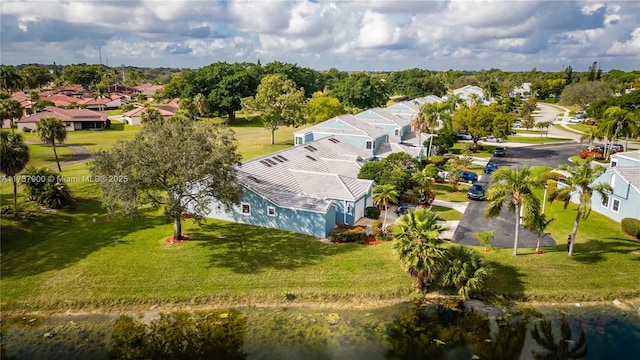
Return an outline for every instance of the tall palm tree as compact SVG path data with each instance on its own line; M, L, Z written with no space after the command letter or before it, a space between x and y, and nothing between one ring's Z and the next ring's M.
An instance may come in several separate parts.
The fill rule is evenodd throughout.
M430 159L434 135L435 131L435 127L440 119L446 116L445 114L449 111L449 104L442 102L437 102L433 103L425 103L421 108L418 116L414 121L413 125L414 131L418 132L419 138L419 146L422 146L421 141L421 133L428 128L430 131L430 138L428 152L428 156Z
M428 204L432 202L435 197L435 193L432 189L432 185L434 180L431 176L427 175L424 171L416 172L412 177L413 182L416 184L415 189L420 199Z
M518 241L519 239L520 215L523 208L525 216L535 211L540 207L539 202L532 192L533 188L540 188L544 186L544 180L540 178L532 176L529 166L525 166L520 170L503 167L493 172L491 176L492 184L486 191L486 197L488 204L485 210L485 216L488 218L494 218L498 216L504 204L506 204L508 210L515 213L515 227L513 255L517 255Z
M15 176L21 172L24 169L30 158L29 148L27 146L24 142L20 134L12 133L3 130L0 134L0 170L6 175L12 178L13 186L13 195L14 209L17 210L17 184Z
M553 325L550 320L543 319L537 323L530 331L532 337L544 350L541 352L533 351L534 359L582 359L587 357L588 352L588 348L584 331L582 329L577 342L573 338L572 331L567 321L564 313L562 312L560 326L559 339L554 339L557 332L553 330Z
M386 185L378 185L374 188L373 197L373 201L375 205L379 206L383 206L385 209L385 213L383 223L383 229L386 228L386 222L389 204L397 202L399 194L395 186L388 184Z
M410 211L399 219L394 228L393 234L396 242L394 244L394 252L401 262L403 267L413 278L413 285L415 290L419 292L424 290L427 284L434 280L436 273L441 269L445 251L440 245L445 241L438 236L447 229L437 223L438 217L436 213L427 209L422 208Z
M58 171L62 171L60 165L56 150L56 142L63 143L67 136L67 132L64 124L58 119L54 117L45 117L40 120L37 124L37 129L38 135L43 142L52 144L54 155L55 156L58 169Z
M607 169L601 166L592 167L589 160L579 160L568 166L560 166L559 169L568 171L570 175L565 186L559 187L549 195L549 201L553 201L557 199L564 199L573 195L578 195L579 200L576 215L572 232L572 241L569 248L569 256L572 256L578 228L580 221L587 219L591 211L591 203L593 192L599 193L603 203L608 202L609 195L613 190L609 184L601 182L594 184L595 180Z
M592 148L593 150L593 141L597 139L601 139L603 138L602 133L599 128L595 127L596 126L591 126L588 130L583 133L580 138L580 144L581 144L586 141L588 142L590 151Z
M614 106L607 109L603 114L604 120L601 126L605 129L613 130L613 136L611 139L611 144L617 140L621 132L625 127L633 133L637 134L640 130L635 122L635 115L630 111L617 106ZM605 159L608 159L611 153L612 146L609 146L604 152Z
M541 212L535 211L524 218L524 222L525 228L526 228L537 234L537 243L535 253L539 252L541 238L549 224L555 220L555 218L547 219L546 214Z

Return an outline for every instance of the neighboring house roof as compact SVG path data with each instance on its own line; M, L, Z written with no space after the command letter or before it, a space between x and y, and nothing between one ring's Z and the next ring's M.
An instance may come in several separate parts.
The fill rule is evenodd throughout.
M633 151L629 151L616 153L610 156L613 157L620 157L635 161L639 163L640 166L640 150L637 150Z
M119 93L130 94L138 91L134 88L132 88L119 84L113 84L115 85L111 85L107 86L107 91L110 93Z
M156 92L157 91L164 89L164 85L143 84L144 85L135 86L134 89L138 91L147 96L153 96Z
M288 149L246 162L237 168L239 181L246 187L281 207L321 212L326 212L331 203L328 199L349 200L355 200L361 197L369 191L373 184L371 180L361 180L354 177L368 155L354 146L333 137L327 137L304 145Z
M416 117L420 110L420 106L412 101L403 101L398 103L397 103L385 108L385 111L395 115L409 120L413 120Z
M314 126L296 132L296 134L302 134L315 132L346 135L365 136L375 139L386 135L388 133L385 130L375 127L364 122L360 119L350 114L343 114L345 115L340 115ZM348 126L337 126L337 123Z
M49 101L53 103L57 107L65 107L70 105L74 103L76 104L80 104L85 100L80 98L66 95L58 94L54 95L53 95L45 97L41 97L41 100Z
M371 123L382 125L394 125L402 127L409 124L409 120L393 114L381 108L375 107L364 111L356 115L356 117L367 121L371 124Z
M78 92L82 90L82 85L78 84L72 84L74 85L62 86L51 89L55 92L62 93L74 93Z
M482 99L484 95L483 91L480 87L471 85L467 85L463 87L458 89L454 89L453 93L460 96L460 98L465 100L467 101L471 99L472 95L476 95L481 99Z
M104 105L110 102L121 98L123 96L112 94L114 95L105 96L97 98L88 98L80 99L80 100L79 104L87 106L95 106Z
M406 153L410 155L415 158L419 156L421 152L421 148L406 144L402 143L383 143L376 151L375 155L380 158L384 158L393 153L402 152Z
M82 122L107 121L107 114L87 109L63 109L51 106L47 106L43 111L26 117L16 122L21 123L36 123L45 117L54 117L64 122Z
M622 178L634 188L640 194L640 166L636 167L637 166L629 167L616 167L609 169L609 171L614 171Z
M446 101L444 99L434 95L430 95L423 97L414 99L413 101L418 103L418 104L421 108L424 104L428 104L442 102Z
M137 107L123 114L124 116L132 118L133 117L139 117L149 108L145 107ZM172 111L168 111L164 109L151 106L160 112L161 116L172 116L176 113Z

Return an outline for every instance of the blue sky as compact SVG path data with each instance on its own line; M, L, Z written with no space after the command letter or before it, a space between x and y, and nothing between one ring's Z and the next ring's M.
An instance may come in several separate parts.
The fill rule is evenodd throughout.
M226 1L184 0L161 1L155 0L95 1L3 0L0 4L0 61L4 64L40 63L99 63L99 49L104 63L114 66L123 64L144 67L170 67L197 68L217 61L266 63L277 60L322 70L333 67L343 70L397 70L410 68L475 70L497 68L509 71L526 71L535 67L541 71L560 71L563 66L571 65L575 71L585 71L595 60L605 69L640 70L640 1L482 1L460 0L436 1L398 0L325 1L321 0L284 1L268 0Z

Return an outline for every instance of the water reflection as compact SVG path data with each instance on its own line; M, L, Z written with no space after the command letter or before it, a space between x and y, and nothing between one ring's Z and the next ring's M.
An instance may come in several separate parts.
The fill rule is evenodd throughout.
M434 304L423 306L406 303L382 308L361 310L304 308L280 309L249 308L245 309L166 313L162 314L59 316L48 318L34 316L2 317L0 337L0 358L5 359L298 359L304 360L323 359L565 359L634 358L640 351L640 321L638 314L614 308L581 308L496 311L492 308L488 317L482 304L471 310L455 305Z
M246 317L235 310L221 312L178 312L166 314L160 314L160 317L149 322L145 318L123 315L114 323L112 337L113 344L108 359L232 359L246 359L247 355L243 350L246 327Z

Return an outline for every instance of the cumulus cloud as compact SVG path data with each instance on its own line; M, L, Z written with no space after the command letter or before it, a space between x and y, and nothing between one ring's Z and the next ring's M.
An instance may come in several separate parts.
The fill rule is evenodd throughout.
M572 65L574 69L586 68L592 61L598 61L604 68L637 69L640 55L640 1L595 2L587 0L558 1L446 0L441 1L343 0L240 0L218 1L186 0L77 0L64 2L36 0L4 0L0 6L0 35L3 62L16 64L37 62L50 63L54 57L58 63L96 62L98 46L104 55L121 63L139 66L199 67L215 61L284 61L321 69L335 67L346 70L389 70L417 67L439 70L453 68L476 69L500 67L506 70L526 70L536 67L542 70L557 70L563 65Z

